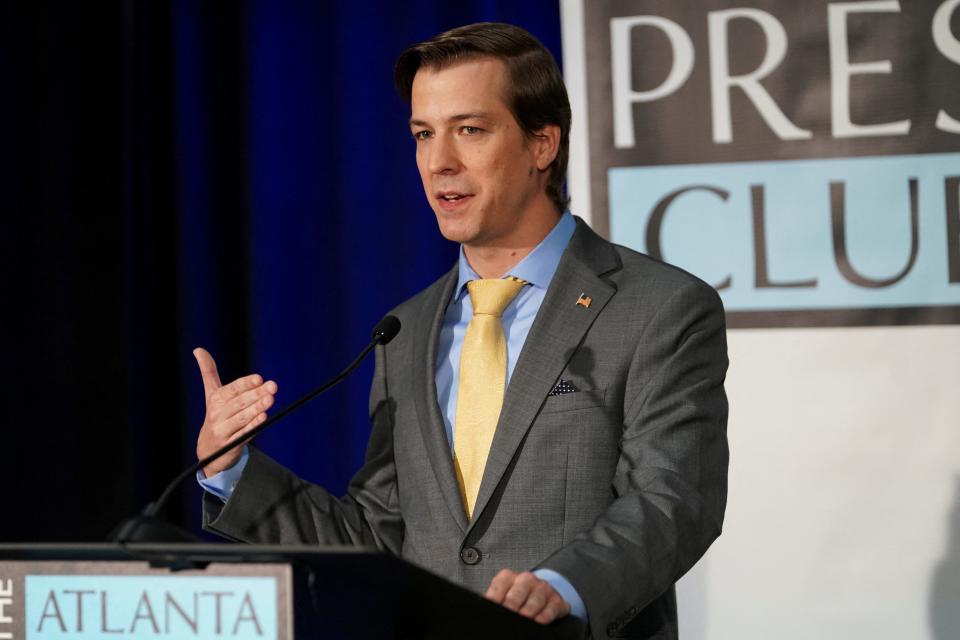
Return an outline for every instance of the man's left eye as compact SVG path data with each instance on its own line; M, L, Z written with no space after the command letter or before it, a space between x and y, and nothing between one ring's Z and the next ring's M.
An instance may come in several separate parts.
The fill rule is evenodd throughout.
M460 130L464 133L468 135L474 135L479 133L482 131L480 128L473 126L465 126Z

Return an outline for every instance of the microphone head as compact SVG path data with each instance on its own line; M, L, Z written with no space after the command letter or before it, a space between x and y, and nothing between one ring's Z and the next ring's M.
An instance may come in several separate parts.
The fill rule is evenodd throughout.
M401 328L401 323L395 316L387 315L376 325L373 331L373 338L382 345L386 345L397 335Z

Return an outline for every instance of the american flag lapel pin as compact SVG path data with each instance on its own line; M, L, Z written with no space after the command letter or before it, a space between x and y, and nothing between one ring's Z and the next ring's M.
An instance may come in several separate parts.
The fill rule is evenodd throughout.
M583 293L582 292L576 302L576 304L585 308L589 308L592 303L592 298Z

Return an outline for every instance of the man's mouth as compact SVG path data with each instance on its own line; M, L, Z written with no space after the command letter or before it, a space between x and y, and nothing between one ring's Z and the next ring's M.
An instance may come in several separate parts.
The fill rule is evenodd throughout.
M445 200L452 201L467 197L473 195L465 192L459 192L450 190L446 190L437 192L437 197Z
M472 197L473 194L459 192L445 191L437 193L437 199L441 207L446 210L452 210L457 208Z

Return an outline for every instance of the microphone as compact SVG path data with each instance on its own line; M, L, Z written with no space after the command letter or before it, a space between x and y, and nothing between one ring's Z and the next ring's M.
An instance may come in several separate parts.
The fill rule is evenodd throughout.
M373 330L371 339L357 357L342 371L320 386L306 394L240 438L230 442L211 454L201 459L183 471L170 482L157 500L148 504L139 515L122 522L111 536L114 541L122 544L128 542L195 542L200 541L194 536L157 516L173 492L183 481L233 449L252 440L255 436L342 381L356 369L374 347L379 344L386 345L398 334L401 328L401 323L395 316L387 315L379 321Z

